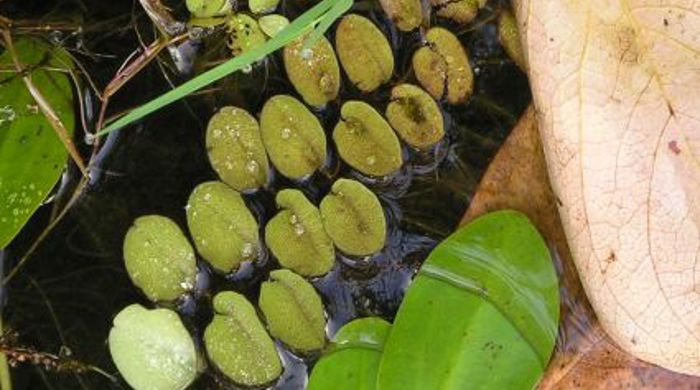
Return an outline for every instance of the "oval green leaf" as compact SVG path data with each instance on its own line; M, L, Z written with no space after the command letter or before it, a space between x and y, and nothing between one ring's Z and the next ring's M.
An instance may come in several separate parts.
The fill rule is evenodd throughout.
M157 309L149 310L138 304L133 304L121 310L114 319L112 328L109 334L109 348L113 361L126 382L134 389L165 390L181 390L187 388L197 375L198 357L193 340L176 313L168 309Z
M262 284L259 299L259 306L263 313L271 335L281 341L294 350L304 353L319 350L325 346L325 321L322 301L313 286L300 276L288 270L275 270L270 273L270 279Z
M206 182L197 186L190 195L186 209L188 226L196 247L201 256L220 272L229 273L237 269L242 262L255 260L260 252L260 242L258 234L258 224L240 194L221 182Z
M498 21L498 33L499 41L506 53L523 72L527 71L525 56L521 45L517 22L512 12L505 10L500 15Z
M479 9L485 5L486 0L430 0L430 4L434 9L435 14L439 17L449 19L461 24L464 24L472 21L477 16Z
M232 11L232 5L230 0L186 0L186 6L188 10L194 17L201 18L207 18L226 15Z
M343 326L336 334L329 349L315 365L309 380L308 390L376 390L377 373L384 344L391 328L389 323L379 318L370 317L355 320Z
M277 14L271 14L260 17L258 21L260 28L267 36L271 38L275 36L287 26L290 22L285 16Z
M390 124L407 144L418 149L426 149L432 146L444 137L444 120L439 107L433 98L421 88L410 84L400 84L392 89L390 102L387 107L386 116Z
M281 210L268 223L265 228L265 239L268 246L281 265L303 276L317 276L325 274L332 268L335 258L333 243L324 228L319 210L309 201L301 191L292 189L286 189L279 192L276 197L276 201Z
M325 164L326 158L326 135L318 119L299 100L287 95L276 95L266 102L261 112L260 123L263 142L273 164L283 175L291 179L300 179L311 174Z
M239 13L227 20L228 33L230 38L229 46L234 56L239 55L247 51L263 45L266 41L266 36L260 28L257 21L249 15Z
M320 207L321 214L325 228L335 245L342 251L350 255L363 256L371 254L383 249L386 238L386 221L382 207L376 195L370 190L358 181L340 178L334 183L329 194L322 201Z
M148 215L137 218L127 232L124 240L123 249L126 269L133 283L142 290L147 297L153 301L170 301L174 300L184 293L194 288L197 270L194 250L176 223L169 218L157 215Z
M322 36L310 47L304 48L305 36L284 47L283 54L284 64L289 80L306 103L312 106L321 107L338 96L340 85L340 72L338 62L334 50L326 38Z
M40 110L24 83L21 76L12 72L0 73L0 248L5 247L17 234L53 188L65 167L67 159L67 152L56 133ZM58 47L53 48L39 40L21 38L14 41L15 50L22 64L28 69L33 82L60 118L71 136L74 128L73 94L68 74L49 68L62 69L72 68L72 63L67 53ZM15 69L9 51L5 50L0 57L0 68L5 69Z
M343 17L337 28L335 38L337 54L344 69L352 83L356 85L362 92L371 92L390 80L393 74L394 66L394 59L392 50L384 34L368 19L359 15L351 14Z
M410 287L400 307L384 350L378 374L378 388L390 390L487 388L492 389L533 389L547 365L555 343L559 318L558 282L547 247L536 229L522 213L508 210L485 215L455 232L433 250Z
M403 31L410 31L420 26L423 18L422 5L420 0L380 0L380 3L384 11L399 29Z
M277 7L280 1L281 0L248 0L248 4L251 11L256 14L267 13L274 11Z
M207 353L212 364L227 377L236 383L247 386L259 386L267 384L274 380L281 374L282 366L276 349L272 340L265 330L256 313L255 309L245 297L237 293L229 291L224 291L214 296L213 305L215 313L213 320L204 331L204 341Z
M333 132L333 138L342 159L353 168L365 174L375 176L384 176L396 171L402 166L402 155L400 142L392 129L386 121L376 110L366 103L359 101L348 101L341 107L341 117Z
M215 171L224 182L240 192L251 191L266 185L268 181L268 173L269 165L266 152L262 140L257 120L245 110L235 107L222 107L210 120L207 128L206 139L206 145L210 162Z
M455 35L448 30L440 27L433 27L426 34L427 45L418 49L414 54L412 64L417 78L421 85L436 99L446 98L449 103L456 104L466 101L472 93L473 85L473 75L465 49Z

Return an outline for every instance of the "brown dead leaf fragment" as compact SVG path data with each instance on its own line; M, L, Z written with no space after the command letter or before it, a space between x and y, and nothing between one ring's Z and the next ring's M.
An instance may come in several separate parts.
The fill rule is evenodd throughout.
M549 173L554 190L561 201L560 212L564 228L586 292L603 328L621 348L642 359L679 372L700 375L700 165L698 158L700 143L700 13L697 2L682 0L574 0L570 1L516 0L515 7L528 67Z
M519 210L529 217L548 241L559 262L562 301L560 331L556 350L538 389L603 389L616 388L653 389L700 389L700 378L678 374L639 360L617 347L601 329L587 300L577 274L556 209L557 202L548 180L544 155L538 133L534 110L529 108L519 122L492 161L479 186L462 223L466 223L483 214L493 211L507 208Z

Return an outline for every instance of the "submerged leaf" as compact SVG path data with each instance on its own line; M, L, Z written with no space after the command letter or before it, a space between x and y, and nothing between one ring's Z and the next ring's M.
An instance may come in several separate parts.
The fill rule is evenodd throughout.
M412 64L417 78L422 86L436 99L446 98L449 103L454 104L461 103L467 100L472 93L473 85L473 74L464 48L456 36L448 30L440 27L433 27L425 34L428 45L420 48L413 55Z
M181 390L187 388L197 376L198 357L193 340L176 313L168 309L157 309L149 310L138 304L133 304L121 310L114 319L112 328L109 334L109 348L112 359L125 381L133 388L139 390Z
M282 266L304 276L318 276L326 273L333 267L335 256L334 247L324 228L319 210L307 199L301 191L293 189L285 189L278 193L276 199L278 205L281 209L268 223L265 228L265 241L274 255Z
M462 24L470 22L477 16L479 9L485 5L486 0L430 0L431 6L435 8L435 12L438 17L446 18Z
M221 182L206 182L197 186L190 195L186 209L188 226L198 252L207 261L217 270L226 273L236 270L242 262L256 259L260 251L257 222L240 194Z
M306 103L319 108L337 97L340 86L340 72L336 55L331 45L325 37L321 36L311 47L305 48L305 36L284 47L283 55L285 68L290 81Z
M382 206L374 193L358 181L340 178L334 183L330 192L321 202L320 209L325 228L335 245L342 251L348 254L359 256L369 255L382 249L385 243L386 235L386 222Z
M23 81L21 76L13 72L0 73L0 249L7 246L29 219L33 212L38 208L57 182L66 165L67 152L56 133L40 110ZM70 80L67 74L59 71L48 70L48 68L67 69L71 67L72 63L67 53L59 48L53 48L39 40L20 38L14 42L15 50L22 64L26 66L33 83L37 87L60 118L69 134L72 135L74 127L73 95ZM5 69L15 69L9 51L5 50L0 57L0 68Z
M286 27L289 25L289 20L285 16L277 14L269 14L271 15L266 15L259 18L258 23L260 28L267 36L271 38L275 36Z
M322 300L312 285L300 276L288 270L277 270L270 273L270 280L262 283L259 299L259 306L263 313L272 336L278 339L294 350L302 352L308 352L321 349L325 344L325 321Z
M393 74L394 64L393 53L385 36L370 20L360 15L351 14L343 17L338 25L335 36L336 48L341 63L351 82L364 92L371 92L390 80Z
M268 181L268 171L269 167L266 152L261 138L259 126L257 120L246 111L236 107L223 107L210 120L207 128L206 141L207 149L211 165L223 181L238 191L250 191L266 185Z
M444 137L444 126L442 112L433 98L426 92L420 88L410 84L401 84L392 89L390 101L386 111L386 117L393 128L406 143L415 148L422 149L429 148Z
M499 389L531 389L537 384L550 357L556 340L559 311L558 281L547 247L535 228L523 214L507 210L485 215L455 232L433 250L409 288L398 312L385 346L378 374L378 388L391 390L488 388Z
M384 11L387 15L398 28L403 31L409 31L414 29L421 25L423 17L422 5L420 0L380 0L380 3Z
M249 0L248 5L251 11L256 14L265 13L271 12L275 10L279 4L280 0Z
M148 215L137 218L129 229L124 239L123 250L126 269L133 283L142 290L147 297L153 301L172 301L193 288L197 271L194 250L177 224L167 217L156 215Z
M214 316L204 333L204 341L207 353L212 364L227 377L236 383L247 386L259 386L272 382L281 374L282 366L276 349L273 342L265 330L256 313L255 309L243 295L229 291L224 291L216 295L213 300Z
M257 21L252 17L242 13L238 13L227 21L228 31L230 35L230 41L229 46L234 55L239 55L247 51L263 45L266 41L266 36L260 28Z
M231 0L186 0L186 7L191 14L197 18L209 18L217 16L223 16L231 13L232 9Z
M376 110L366 103L359 101L348 101L341 107L341 117L333 132L333 138L342 159L351 166L364 174L376 176L383 176L394 172L402 166L402 157L401 146L395 133L389 125Z
M260 119L262 138L273 165L285 176L292 179L299 179L311 174L325 164L326 158L326 135L319 121L299 100L287 95L276 95L268 100L263 107Z
M309 379L308 390L376 390L377 373L384 344L391 328L390 324L382 319L374 317L355 319L341 328L334 337L330 348L314 366L312 373Z

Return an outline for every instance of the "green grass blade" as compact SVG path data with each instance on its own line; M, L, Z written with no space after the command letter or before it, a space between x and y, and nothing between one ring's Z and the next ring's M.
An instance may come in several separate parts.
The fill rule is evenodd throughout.
M324 0L296 19L282 31L263 45L246 52L186 82L172 90L131 111L127 114L113 122L98 132L95 136L101 136L128 125L171 103L176 101L232 73L245 68L286 45L307 32L309 26L320 25L318 30L322 35L335 20L351 7L353 0ZM313 35L309 38L313 39Z

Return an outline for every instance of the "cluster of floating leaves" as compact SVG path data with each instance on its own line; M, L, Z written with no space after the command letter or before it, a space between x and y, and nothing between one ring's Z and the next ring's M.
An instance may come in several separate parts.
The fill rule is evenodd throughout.
M283 269L275 270L261 286L257 305L262 316L245 296L233 291L221 291L212 298L214 316L204 331L203 342L209 364L234 383L252 387L273 383L283 369L273 338L302 355L323 349L326 344L326 322L322 300L307 278L326 275L335 264L336 250L351 257L367 257L386 246L387 223L382 204L372 190L359 181L340 177L317 206L299 189L283 189L276 193L277 214L261 229L255 214L246 203L246 195L269 187L275 171L298 184L319 172L328 175L330 146L323 126L313 111L337 99L341 86L341 67L356 88L367 94L388 83L394 74L394 57L386 36L369 18L351 13L338 22L334 44L323 36L310 46L301 38L283 48L284 69L301 100L289 95L276 95L266 101L258 117L239 107L223 107L211 117L206 130L206 147L211 165L221 180L202 183L193 190L186 206L187 225L195 248L175 222L164 216L150 215L137 218L124 239L124 258L131 280L152 301L169 308L179 298L196 290L198 269L195 252L217 272L231 276L245 264L264 258L267 247ZM340 158L361 176L374 178L395 175L405 163L404 145L418 154L433 149L445 136L444 121L438 101L454 104L464 103L472 92L473 77L465 49L451 31L435 26L425 33L425 44L416 50L411 63L419 85L401 83L393 87L384 114L360 99L343 102L339 119L332 130L332 140ZM124 309L116 316L109 340L113 360L126 381L136 389L183 389L193 382L206 363L176 311L163 307L150 310L135 304ZM277 0L250 0L248 13L234 12L228 0L187 0L193 26L225 25L230 35L229 46L235 56L263 43L289 23L284 16L272 13L278 6ZM424 18L419 0L381 0L382 7L400 30L414 30ZM472 20L481 1L434 1L438 16L461 22Z

